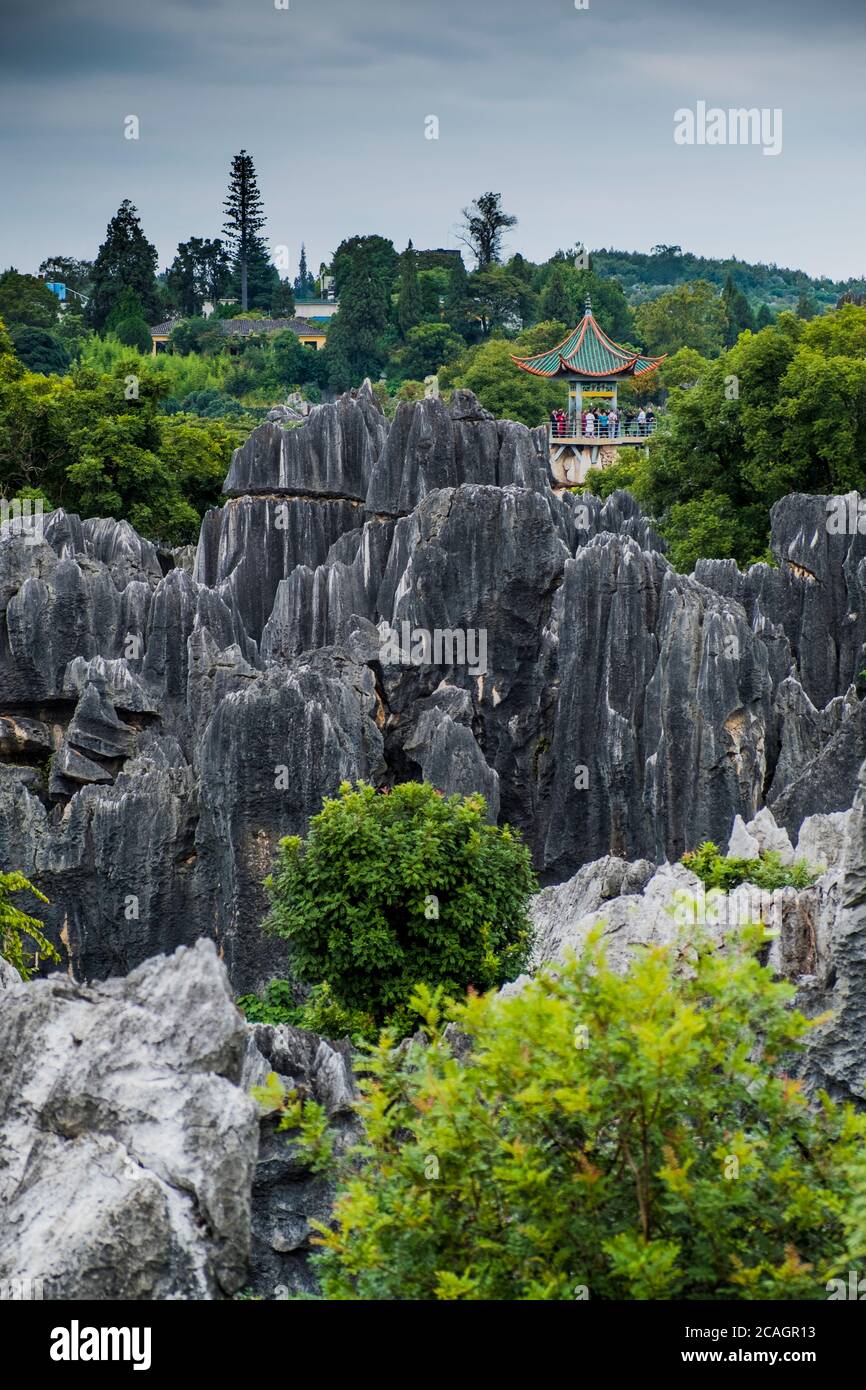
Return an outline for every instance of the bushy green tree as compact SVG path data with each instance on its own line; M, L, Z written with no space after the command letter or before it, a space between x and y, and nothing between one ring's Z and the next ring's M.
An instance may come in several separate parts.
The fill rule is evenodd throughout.
M750 927L735 933L723 947L698 935L641 951L623 975L606 965L598 927L583 950L508 998L491 993L445 1008L429 987L415 992L428 1044L396 1050L388 1033L362 1066L360 1111L364 1140L339 1157L323 1109L282 1092L275 1075L258 1095L268 1105L284 1108L284 1121L324 1172L334 1165L339 1184L331 1225L319 1225L317 1268L324 1297L334 1300L710 1300L819 1299L848 1239L862 1242L863 1164L866 1116L819 1093L813 1105L787 1072L811 1024L790 1006L795 990L757 961L765 929ZM457 1054L443 1026L448 1018L468 1043Z
M43 281L31 275L21 274L12 267L0 275L0 315L8 325L24 325L36 328L50 329L57 323L59 312L59 302Z
M186 437L180 450L171 446L182 428L182 420L161 414L160 407L170 383L152 360L113 342L101 346L119 355L109 373L78 365L63 377L26 372L16 358L9 370L0 350L0 471L12 496L27 488L38 488L56 504L85 515L124 517L150 537L178 544L196 540L203 509L217 502L233 450L249 430L242 427L230 430L220 421L196 420L200 433ZM182 368L184 359L172 359Z
M39 956L54 962L60 962L60 956L53 944L46 938L42 929L42 922L26 913L12 901L12 897L26 892L45 904L49 901L23 874L16 872L0 872L0 955L16 969L25 980L32 977Z
M152 342L148 326L143 317L130 316L121 320L114 329L117 338L123 345L137 349L141 353L146 353L150 350Z
M399 258L391 240L376 234L354 236L343 241L334 253L331 269L334 278L337 297L342 301L349 280L358 274L359 262L363 274L382 283L390 296L398 269Z
M667 357L658 370L659 384L667 391L685 386L691 387L699 380L707 365L707 360L693 348L684 347Z
M550 381L519 370L512 359L513 355L525 355L545 348L524 348L524 342L531 341L535 330L530 330L530 334L514 340L494 337L468 350L439 374L440 388L457 387L473 390L483 406L499 418L512 419L533 427L547 423L551 409L566 404L566 393L562 382Z
M470 985L482 990L515 977L524 963L529 942L528 897L535 885L529 854L516 832L487 824L482 797L444 797L425 783L406 783L384 794L361 782L353 789L347 782L312 821L306 841L296 836L281 840L276 870L265 882L272 907L267 928L287 940L292 973L309 984L328 983L338 1004L369 1012L378 1023L404 1004L412 985L423 982L462 992Z
M454 332L448 323L420 323L407 332L404 345L392 354L391 366L401 379L423 380L427 375L435 373L442 366L454 361L465 348L464 340Z
M465 292L466 312L475 320L482 335L486 337L495 330L507 330L514 331L524 326L528 292L524 281L512 275L500 266L493 266L483 270L476 271L467 279Z
M327 379L327 364L323 353L303 346L298 337L293 331L287 329L276 333L268 340L267 377L270 384L283 389L311 384L325 385Z
M560 319L572 330L583 318L587 297L591 300L594 316L607 334L618 342L627 343L633 340L635 331L633 315L619 280L599 275L591 268L574 265L574 253L559 252L552 260L537 270L533 277L533 285L540 301L538 312L543 319Z
M92 292L85 314L90 325L100 331L105 325L118 298L126 291L136 295L144 318L151 323L159 321L160 302L156 279L157 255L156 248L148 242L143 232L137 210L126 198L108 225L105 240L99 249L93 269Z
M356 237L341 244L334 256L334 273L338 283L340 302L339 311L331 320L324 354L332 390L343 390L359 385L365 377L378 378L386 362L390 345L388 334L392 290L397 259L392 243L378 236Z
M28 370L44 374L65 372L70 365L71 357L60 338L55 334L44 329L22 326L13 328L11 335L16 354Z
M227 290L231 274L230 258L226 247L221 239L191 237L187 242L179 243L175 257L166 275L167 288L175 306L181 313L191 316L200 316L205 300L215 305Z
M725 311L716 287L705 281L697 281L678 287L639 306L635 313L635 329L646 348L653 355L673 353L683 347L693 348L705 357L717 357L723 346L726 327Z
M216 326L210 319L200 316L195 316L176 325L172 331L169 341L170 352L186 355L193 353L205 355L223 352L226 346L226 339Z
M558 263L554 267L540 301L540 311L546 319L563 321L565 323L573 323L575 318L575 305L567 283L565 267L562 263Z
M679 568L689 568L699 556L731 556L743 564L765 557L771 505L789 492L838 493L866 487L863 463L866 448L866 309L849 305L806 323L787 312L760 333L743 335L732 349L706 366L692 390L674 392L668 402L665 428L653 439L639 499L657 519L671 545L671 558Z

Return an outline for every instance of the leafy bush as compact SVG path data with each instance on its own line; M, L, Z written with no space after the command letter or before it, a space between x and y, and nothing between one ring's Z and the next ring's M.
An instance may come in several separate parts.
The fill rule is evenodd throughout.
M17 356L28 370L44 374L61 373L67 370L71 362L71 357L64 344L56 334L44 329L24 326L11 329L11 336Z
M192 414L208 419L232 418L241 420L246 419L252 424L260 418L260 411L249 411L238 403L236 399L214 388L207 388L190 393L178 407L183 412Z
M824 1296L825 1279L861 1226L847 1214L863 1203L866 1169L855 1164L866 1137L866 1117L821 1095L814 1110L783 1066L811 1025L790 1006L794 987L776 981L755 957L767 938L762 928L748 926L730 937L723 951L700 934L638 954L628 974L616 974L605 962L599 927L582 951L509 998L491 993L442 1010L439 991L420 988L412 1000L424 1023L427 1045L395 1049L393 1034L385 1033L365 1064L358 1110L366 1128L363 1141L341 1156L320 1106L283 1093L272 1075L258 1099L284 1112L282 1122L320 1170L333 1173L339 1183L331 1228L319 1225L317 1270L326 1299L463 1300L681 1299L812 1299ZM469 1041L458 1059L443 1026L447 1017Z
M298 1025L300 1010L294 999L294 992L291 982L283 979L275 979L270 981L260 995L248 994L238 997L236 1003L250 1023L260 1023L276 1025L285 1024Z
M337 798L325 800L322 812L312 820L306 842L295 836L281 840L276 872L265 881L272 907L266 927L287 940L292 975L314 985L327 981L338 1004L371 1015L378 1024L403 1003L416 983L440 984L461 994L469 985L482 990L514 978L525 962L531 934L525 904L535 885L528 851L515 832L487 824L482 797L444 797L427 784L406 783L383 795L361 781L355 789L344 782Z
M44 904L50 901L19 872L4 873L0 871L0 955L14 966L25 980L31 978L36 967L38 954L55 962L60 962L59 953L42 931L42 922L30 916L10 901L10 895L28 892ZM27 937L36 948L35 952L24 944Z
M682 863L700 878L707 889L720 889L726 892L745 882L768 891L787 886L804 889L814 883L820 871L809 866L804 859L789 866L784 865L776 852L762 851L758 859L740 859L723 856L715 844L708 841L701 844L698 849L683 856Z
M132 316L121 320L113 327L116 336L123 345L137 349L141 354L146 354L151 344L150 332L145 318Z
M326 983L313 987L304 1002L299 1004L294 1001L295 988L289 980L271 980L260 995L250 994L239 997L236 1002L249 1022L276 1025L287 1024L313 1032L330 1039L348 1037L357 1044L373 1040L376 1035L376 1027L371 1015L345 1008L336 1001Z

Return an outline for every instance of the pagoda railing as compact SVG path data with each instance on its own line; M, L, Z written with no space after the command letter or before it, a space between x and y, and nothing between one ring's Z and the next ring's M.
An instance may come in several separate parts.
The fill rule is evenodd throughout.
M596 420L592 434L585 432L580 418L566 417L560 422L550 424L549 433L551 444L557 441L578 439L585 442L592 442L628 439L633 440L648 437L653 434L658 424L658 419L653 419L642 422L636 419L627 422L621 418L614 424L602 425Z

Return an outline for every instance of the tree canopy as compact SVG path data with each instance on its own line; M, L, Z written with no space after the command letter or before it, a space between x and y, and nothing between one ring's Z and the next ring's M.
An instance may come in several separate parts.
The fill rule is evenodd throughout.
M157 257L156 248L148 242L142 230L137 208L126 198L108 225L105 240L100 247L93 268L92 294L86 309L86 318L95 329L103 329L119 296L126 291L137 295L144 315L149 322L157 322L160 304L156 279Z

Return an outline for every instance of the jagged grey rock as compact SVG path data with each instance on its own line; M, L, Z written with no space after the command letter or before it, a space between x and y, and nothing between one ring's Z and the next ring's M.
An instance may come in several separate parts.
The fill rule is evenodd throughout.
M330 1219L334 1188L327 1179L311 1172L308 1162L271 1115L262 1114L260 1148L252 1195L252 1228L251 1289L267 1298L284 1297L289 1293L314 1291L315 1283L308 1266L313 1219L325 1223ZM356 1093L352 1067L352 1053L348 1042L334 1043L287 1025L250 1025L243 1081L244 1090L263 1083L270 1071L278 1074L285 1088L324 1106L338 1150L360 1136L360 1125L352 1109Z
M0 991L10 989L22 983L22 977L12 964L0 955Z
M807 818L801 825L796 848L796 859L805 861L808 865L827 869L836 867L841 859L851 812L837 812L826 815L815 815Z
M236 495L285 492L365 500L371 472L388 433L384 415L367 380L359 390L343 396L337 403L314 408L304 424L287 430L279 423L267 423L256 429L234 455L224 491Z
M0 1233L0 1279L43 1279L45 1297L60 1300L214 1299L231 1294L243 1284L250 1250L250 1195L258 1141L258 1108L240 1088L247 1034L212 943L201 941L193 949L150 960L127 977L88 988L60 975L0 990L0 1200L5 1214Z
M661 862L708 838L725 845L735 816L749 824L767 804L792 843L806 817L847 811L866 755L866 707L856 684L864 666L866 539L827 530L827 498L792 497L772 510L774 566L702 560L693 576L676 575L651 524L625 492L603 499L553 487L547 464L546 431L492 418L469 392L401 407L389 425L368 384L289 430L272 421L253 433L232 462L225 505L206 514L192 568L188 550L159 550L121 522L51 513L40 545L0 538L0 775L0 861L26 872L47 894L46 928L82 979L131 970L151 953L211 935L219 944L237 990L256 989L284 967L275 944L262 939L263 879L280 835L300 832L342 779L426 777L444 789L484 792L494 812L524 832L543 882L554 885L605 855ZM404 626L441 643L437 662L385 661L377 631ZM486 645L485 661L471 662L459 645L469 634ZM22 749L10 727L47 729Z
M0 717L0 756L10 758L23 754L45 756L53 750L54 745L49 726L42 721L24 718Z
M843 849L838 863L820 880L820 898L812 926L815 943L815 982L804 999L805 1011L819 1016L829 1011L831 1017L810 1036L808 1052L802 1070L811 1085L824 1087L831 1095L863 1103L866 1098L866 914L866 765L863 766L856 801L846 819Z
M727 849L728 857L746 860L757 860L760 854L761 846L757 838L749 832L741 815L736 814Z

